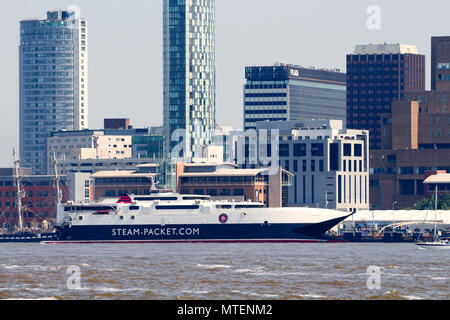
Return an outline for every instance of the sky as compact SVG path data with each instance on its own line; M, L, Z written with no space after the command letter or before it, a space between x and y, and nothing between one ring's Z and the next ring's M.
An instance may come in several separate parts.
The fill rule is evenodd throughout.
M242 129L244 66L261 65L272 65L277 62L316 67L338 68L345 72L346 54L351 53L356 44L381 43L400 43L416 45L420 53L426 55L427 85L429 90L430 50L431 36L450 36L450 0L420 0L317 0L313 1L291 0L216 0L216 123ZM4 121L0 128L0 167L12 167L12 148L19 149L19 111L18 66L19 22L25 19L43 19L48 9L65 9L72 5L78 6L89 23L89 128L103 128L103 119L112 117L129 118L134 127L162 126L163 103L162 0L94 0L2 0L0 10L0 105ZM379 15L374 16L373 6L379 9Z

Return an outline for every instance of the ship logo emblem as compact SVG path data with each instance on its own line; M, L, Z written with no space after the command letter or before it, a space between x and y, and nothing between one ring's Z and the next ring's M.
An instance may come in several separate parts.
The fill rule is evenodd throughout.
M219 222L222 223L226 223L228 220L228 215L226 214L221 214L219 217Z

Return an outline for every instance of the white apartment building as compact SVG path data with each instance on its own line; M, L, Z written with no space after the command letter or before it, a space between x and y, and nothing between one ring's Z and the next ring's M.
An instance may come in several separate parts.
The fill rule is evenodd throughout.
M247 137L247 145L243 145L246 149L242 153L245 157L243 167L252 168L267 166L267 163L261 163L261 157L271 158L270 166L277 165L293 174L292 184L287 191L287 206L316 207L329 208L347 211L369 209L369 136L368 130L355 130L343 129L343 124L341 120L306 120L304 121L265 121L256 123L256 131L258 135L264 134L262 130L266 130L268 135L266 148L261 148L259 141L253 148ZM273 152L272 143L277 144L277 149ZM272 135L278 135L278 139L274 141Z
M96 159L127 159L132 158L132 135L117 134L114 130L108 130L95 130L65 131L53 132L48 139L47 146L48 161L47 166L48 173L54 174L55 159L58 162L65 162L73 160Z

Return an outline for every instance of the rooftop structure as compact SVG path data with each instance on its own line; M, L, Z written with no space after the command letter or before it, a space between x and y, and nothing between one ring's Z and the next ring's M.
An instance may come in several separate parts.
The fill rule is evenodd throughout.
M383 44L379 44L357 45L355 47L354 54L358 55L359 54L404 54L408 53L413 54L418 54L417 47L413 45L399 44L389 44L385 43Z

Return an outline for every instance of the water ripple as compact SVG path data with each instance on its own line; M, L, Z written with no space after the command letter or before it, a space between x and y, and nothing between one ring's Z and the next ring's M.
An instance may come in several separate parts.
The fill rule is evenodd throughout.
M23 299L27 300L42 299L140 299L281 299L285 300L344 299L410 300L425 299L446 300L450 298L449 280L450 272L447 267L450 261L450 256L442 250L419 250L412 244L246 244L170 244L150 245L146 244L41 246L37 244L0 244L0 299ZM367 272L369 266L379 266L380 289L372 289L368 285L371 274ZM80 272L79 287L69 287L68 281L77 274L68 273L69 266L77 266Z

